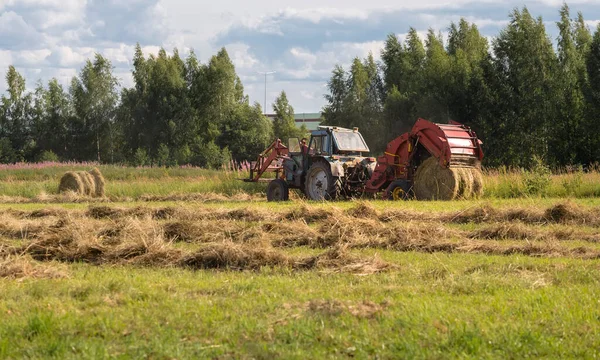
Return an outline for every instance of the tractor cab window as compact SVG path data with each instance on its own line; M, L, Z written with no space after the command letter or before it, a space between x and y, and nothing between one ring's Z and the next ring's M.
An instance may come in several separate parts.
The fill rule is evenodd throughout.
M329 145L327 141L327 137L325 136L313 136L310 143L309 149L309 153L312 155L320 155L327 154L329 153L328 149Z
M334 135L339 151L350 152L369 152L369 149L361 135L357 132L334 132Z
M301 151L300 142L298 138L290 138L288 141L288 148L290 153L301 153Z

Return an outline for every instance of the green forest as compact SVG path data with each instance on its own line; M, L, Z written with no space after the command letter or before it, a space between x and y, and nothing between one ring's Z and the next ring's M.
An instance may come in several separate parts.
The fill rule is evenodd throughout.
M388 35L379 62L371 54L364 59L355 58L348 69L338 65L333 69L323 110L323 124L360 128L374 155L382 153L388 141L408 130L419 117L441 123L454 120L472 127L484 142L485 165L491 167L505 166L528 167L540 160L551 166L588 165L600 161L600 85L600 26L593 31L586 25L583 14L572 15L566 3L560 11L557 39L551 38L541 17L535 17L525 8L511 11L507 25L490 40L481 34L476 25L463 20L449 25L447 37L431 29L422 39L413 27L402 41L395 35ZM88 60L66 89L54 78L46 84L38 82L33 91L27 91L25 78L11 65L6 72L7 90L0 103L0 163L44 161L95 161L103 163L162 166L189 165L218 169L225 164L252 160L275 139L303 135L306 131L295 127L292 108L283 90L269 111L276 114L273 122L263 115L264 111L258 103L251 104L226 50L222 49L206 63L201 63L193 52L182 58L176 48L170 55L163 49L156 55L145 56L138 44L133 60L133 84L131 88L121 87L109 60L100 54Z

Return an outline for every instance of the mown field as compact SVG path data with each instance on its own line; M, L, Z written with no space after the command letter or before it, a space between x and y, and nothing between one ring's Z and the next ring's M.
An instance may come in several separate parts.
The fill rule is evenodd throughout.
M553 175L543 195L501 196L503 189L527 186L518 173L487 173L486 197L479 200L444 202L395 202L376 200L315 203L299 199L279 205L265 202L261 186L234 181L241 174L189 169L136 169L101 167L108 182L107 199L97 200L57 195L55 187L66 167L49 167L38 169L5 169L0 171L0 358L350 358L594 358L600 355L600 199L595 198L597 173Z

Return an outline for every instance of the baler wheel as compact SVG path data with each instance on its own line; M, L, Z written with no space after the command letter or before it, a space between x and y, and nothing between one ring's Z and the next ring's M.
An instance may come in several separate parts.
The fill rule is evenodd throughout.
M408 200L411 196L411 190L409 185L407 181L403 180L398 180L391 183L387 191L389 201L390 200L398 201L399 200Z

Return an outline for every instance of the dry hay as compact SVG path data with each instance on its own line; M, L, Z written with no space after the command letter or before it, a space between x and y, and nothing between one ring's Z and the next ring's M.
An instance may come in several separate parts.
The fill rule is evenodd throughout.
M210 244L198 251L183 257L179 262L182 266L194 269L219 269L242 270L257 270L263 267L283 267L290 266L292 262L290 258L284 253L267 247L263 248L229 242Z
M597 212L586 209L572 202L563 202L565 203L560 203L549 208L544 212L544 216L548 221L558 223L574 223L581 224L598 225L600 220Z
M472 179L473 177L472 196L475 198L479 198L483 196L484 188L484 180L483 175L480 169L478 168L470 168Z
M241 223L236 221L216 220L206 220L201 222L183 221L175 221L166 223L163 227L165 239L169 241L195 243L202 243L224 241L230 241L238 243L261 243L265 234L258 226Z
M316 242L320 235L303 221L292 221L290 222L272 222L263 224L261 228L264 233L271 238L271 244L276 247L286 247L309 246L313 246Z
M553 240L560 241L583 241L592 243L596 243L600 242L600 234L591 234L571 228L556 228L547 230L546 226L538 227L528 226L521 222L502 222L497 224L493 224L473 231L468 234L468 238L475 239L500 240L517 240L540 241L549 241Z
M350 216L361 219L379 219L379 213L370 203L363 201L359 201L356 206L352 208L347 210L346 213Z
M72 221L64 223L63 226L49 228L36 240L18 249L19 253L30 254L35 260L56 260L66 262L84 262L100 264L112 261L121 255L113 253L119 250L117 246L132 244L142 244L147 247L157 239L162 242L161 234L152 223L148 221L142 222L135 219L128 219L120 229L114 232L112 239L103 228L98 231L98 224L94 221Z
M164 229L149 218L141 219L132 217L119 220L113 225L100 223L96 220L66 221L59 226L48 227L36 238L27 244L3 249L0 257L18 254L27 255L38 261L81 262L98 265L109 264L129 264L145 266L232 269L241 270L254 270L264 267L284 267L295 270L319 269L330 272L349 272L357 274L368 274L385 270L390 266L376 258L366 259L348 254L344 249L337 248L316 256L306 257L294 257L275 249L268 243L261 240L266 236L271 236L258 226L243 226L237 223L237 233L232 232L228 240L222 221L213 222L213 231L218 231L222 234L220 238L203 230L204 224L193 224L197 229L178 230L187 236L196 231L204 231L200 236L211 242L202 246L200 250L191 253L174 248L171 241L163 236ZM248 243L249 239L259 240ZM241 243L233 242L231 238Z
M105 181L100 171L96 168L95 168L89 172L83 171L70 171L65 173L61 179L59 186L59 193L66 193L70 192L78 195L92 197L104 197L104 191Z
M44 264L34 261L30 256L9 256L0 260L0 278L16 279L21 280L29 278L41 278L52 279L69 277L68 273L65 267L59 264Z
M329 248L336 245L349 244L355 247L364 240L373 239L379 237L380 232L385 231L385 227L379 226L378 222L374 220L362 219L357 219L343 216L341 217L329 219L321 224L318 231L319 235L309 246L316 248Z
M95 197L96 193L96 184L94 176L88 172L80 171L82 172L78 172L80 178L83 184L83 188L84 190L83 195L85 195L91 197Z
M217 218L228 220L257 222L272 219L277 215L262 209L256 209L242 208L240 209L229 210L221 213L217 213Z
M105 194L105 180L98 168L94 168L88 173L91 174L94 179L95 185L95 196L98 197L103 197Z
M473 175L470 168L455 168L454 171L458 176L459 182L459 188L457 198L462 199L470 199L473 195L474 180Z
M176 242L192 242L196 239L200 237L204 232L197 225L190 222L185 222L179 221L177 222L172 222L168 223L163 226L165 239Z
M600 225L600 217L596 210L586 209L576 204L569 202L555 204L545 210L541 210L536 208L516 208L504 210L495 208L487 204L480 205L466 209L454 214L443 216L439 219L455 223L460 223L505 222L510 222L519 221L528 224L540 224L553 223L574 224L589 225L596 226Z
M0 216L6 216L11 217L17 219L41 219L55 217L61 218L70 215L74 213L73 211L69 211L65 209L61 208L46 208L38 209L30 211L26 211L9 208L10 209L2 210L0 212Z
M92 218L97 219L116 219L124 216L126 210L124 209L107 206L90 206L86 212L85 215Z
M379 221L384 223L391 222L398 222L403 221L407 222L414 221L417 219L420 221L439 221L440 219L439 215L431 212L426 213L412 210L400 209L385 209L379 217Z
M415 175L414 186L415 197L419 200L452 200L456 198L458 194L460 180L455 169L445 168L440 165L438 160L434 157L430 157L419 166Z
M56 219L50 218L37 218L32 220L28 217L15 218L7 214L0 214L0 237L2 237L19 240L27 240L36 238L49 229L56 227L61 220L56 221Z
M490 221L497 217L498 210L487 203L482 205L468 208L459 212L452 214L448 217L447 221L460 224L469 223L478 223Z
M262 201L264 196L257 194L250 194L240 191L239 192L229 195L211 192L207 193L199 193L187 194L175 193L167 195L144 195L139 198L140 201L153 202L197 202L201 203L228 202L239 202Z
M296 267L303 269L321 269L322 271L331 273L340 272L351 273L363 276L386 271L396 267L382 260L378 256L374 256L370 258L366 258L353 255L348 251L348 247L344 245L339 245L321 254L304 259L296 263Z
M168 207L155 209L141 206L130 208L125 208L106 206L90 206L85 213L85 216L95 219L110 219L115 220L130 217L144 218L148 217L157 220L166 220L176 218L186 219L192 216L185 210L172 207Z
M510 239L519 240L539 240L548 239L550 235L539 231L539 230L529 227L519 222L506 222L488 226L471 232L467 237L474 239L486 239L493 240L497 239L502 240Z
M301 220L307 223L312 223L326 220L326 219L338 217L342 213L339 209L335 207L330 207L326 209L319 207L310 206L303 204L300 206L295 208L288 213L283 216L283 220Z
M351 209L343 212L336 208L314 207L320 220L313 227L304 220L311 214L260 212L249 208L231 209L198 208L194 209L161 208L157 209L143 207L133 208L91 207L84 213L78 210L55 211L51 208L33 212L6 210L0 211L0 235L25 241L5 240L0 253L0 259L8 255L23 254L40 261L83 262L95 264L128 264L166 267L170 266L228 268L253 270L262 266L286 267L292 270L317 269L328 272L340 271L367 274L387 268L389 264L351 255L346 249L372 248L399 251L477 253L501 255L520 254L531 256L563 256L589 259L600 257L600 251L591 247L574 249L570 246L561 246L559 240L575 240L598 242L600 235L566 227L572 224L597 224L596 211L571 204L558 204L547 209L528 208L504 210L485 204L454 214L430 214L426 216L417 212L378 212L367 203L360 202ZM292 256L275 248L296 246L332 249L320 255L309 257ZM444 226L443 221L458 223L492 223L472 232ZM190 242L200 246L200 250L192 253L175 248L173 243L180 241ZM545 241L541 244L514 244L489 241L506 239ZM196 255L195 265L186 264L183 260ZM298 217L295 221L280 221L286 217ZM228 260L214 261L216 254ZM304 209L309 212L314 208L304 205ZM254 252L265 252L261 256Z
M61 179L59 186L59 193L69 192L69 191L74 193L83 195L85 193L84 184L80 177L78 172L69 171L65 173Z

